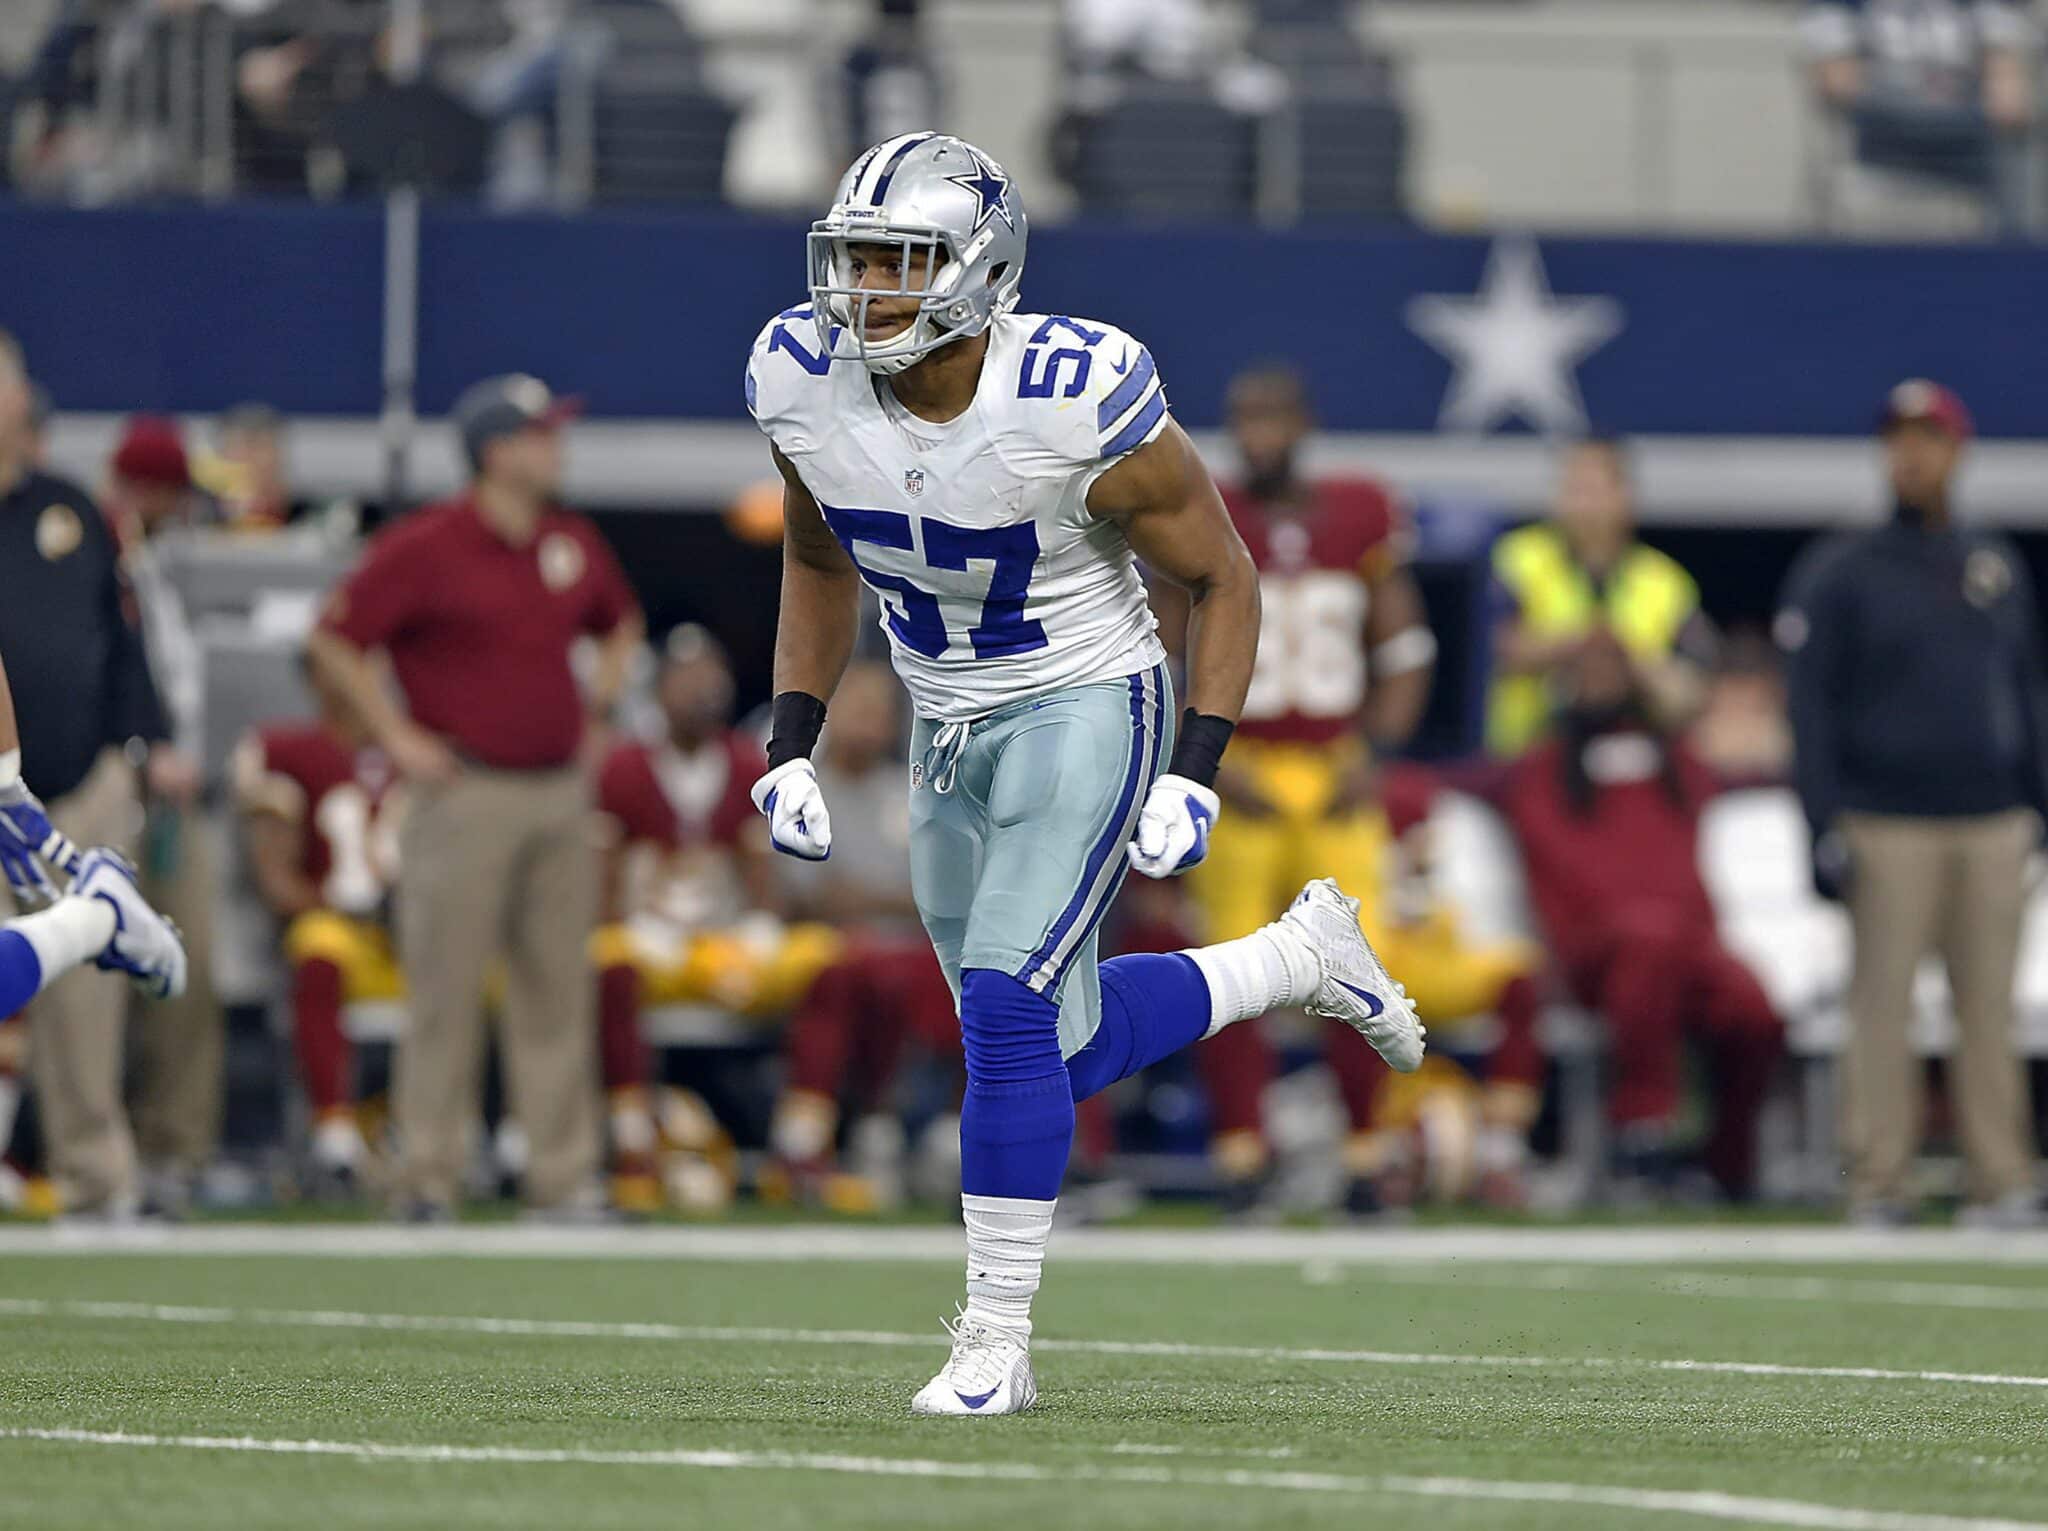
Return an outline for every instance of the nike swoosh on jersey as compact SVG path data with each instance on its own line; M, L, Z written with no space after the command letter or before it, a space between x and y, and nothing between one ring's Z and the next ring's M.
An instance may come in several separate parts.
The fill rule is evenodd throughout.
M1384 1014L1384 1004L1379 998L1365 990L1340 979L1337 981L1341 987L1362 999L1370 1008L1369 1018L1376 1018Z
M1133 353L1128 343L1121 360L1113 366L1112 370L1119 375L1127 374L1133 359Z
M956 1396L963 1405L970 1409L977 1409L985 1405L994 1395L996 1388L992 1388L983 1394L970 1396L956 1391Z

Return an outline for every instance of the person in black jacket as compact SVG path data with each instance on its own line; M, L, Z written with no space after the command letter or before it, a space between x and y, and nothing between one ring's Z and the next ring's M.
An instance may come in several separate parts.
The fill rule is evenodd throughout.
M1971 1181L1967 1220L1994 1226L2032 1226L2040 1217L2026 1081L2012 1047L2013 991L2025 895L2024 872L2048 807L2047 695L2036 604L2024 563L2003 536L1953 523L1950 485L1972 425L1963 403L1946 387L1915 379L1892 390L1882 416L1883 441L1897 508L1886 526L1827 538L1793 570L1776 632L1787 655L1797 788L1813 835L1816 887L1849 906L1854 940L1843 1108L1852 1217L1881 1225L1905 1220L1904 1181L1919 1140L1922 1079L1909 1040L1913 982L1922 956L1938 951L1947 968L1959 1038L1948 1076Z
M0 637L22 732L36 742L22 769L25 785L48 805L51 820L75 842L132 851L140 820L135 764L162 750L168 731L141 636L132 617L114 535L94 502L77 485L34 468L30 458L31 395L21 352L11 337L0 331ZM36 1090L51 1163L67 1211L120 1215L136 1201L135 1153L121 1097L126 991L118 976L84 970L47 989L29 1009Z

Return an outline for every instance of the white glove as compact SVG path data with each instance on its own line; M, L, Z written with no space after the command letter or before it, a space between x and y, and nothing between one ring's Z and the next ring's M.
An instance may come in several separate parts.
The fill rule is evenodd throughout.
M831 845L830 817L810 759L799 757L773 769L758 779L751 789L752 801L769 820L771 839L775 849L804 860L821 861L829 857Z
M133 866L119 854L101 847L85 852L70 891L73 896L99 898L112 906L116 921L115 933L96 964L104 970L125 972L145 994L158 999L175 998L186 989L187 959L178 928L145 901L137 885Z
M68 874L76 870L77 852L70 842L53 828L41 803L20 779L18 750L0 752L0 867L19 909L52 903L63 890L50 874L51 867Z
M1220 800L1213 790L1181 776L1166 774L1157 779L1143 805L1134 841L1127 847L1128 860L1136 871L1156 879L1176 875L1200 863L1206 857L1211 829L1220 812Z

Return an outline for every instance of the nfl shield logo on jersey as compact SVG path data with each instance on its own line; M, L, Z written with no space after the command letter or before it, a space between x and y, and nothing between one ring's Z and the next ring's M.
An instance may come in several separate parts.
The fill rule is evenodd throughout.
M920 497L924 491L926 480L925 469L912 467L904 470L903 479L905 491L910 497Z

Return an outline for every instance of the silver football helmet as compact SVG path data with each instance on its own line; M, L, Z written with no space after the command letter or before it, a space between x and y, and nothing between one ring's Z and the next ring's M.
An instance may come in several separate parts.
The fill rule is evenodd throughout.
M1027 218L1012 181L996 160L957 137L927 131L890 138L865 152L843 176L827 216L813 224L807 242L809 286L820 345L832 360L856 360L876 374L896 374L946 344L979 333L1018 303L1027 239ZM901 251L900 273L894 287L863 287L854 269L854 246L893 245ZM873 300L917 299L913 322L893 334L871 340L867 334L868 309Z

